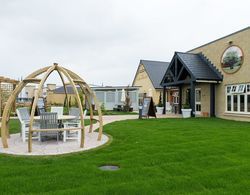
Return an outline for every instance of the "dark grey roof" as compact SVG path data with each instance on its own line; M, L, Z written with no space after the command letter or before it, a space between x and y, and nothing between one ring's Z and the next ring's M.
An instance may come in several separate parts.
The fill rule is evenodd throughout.
M155 89L156 88L162 88L162 86L160 84L163 77L169 65L169 62L156 61L144 60L140 60L140 64L143 64L146 71Z
M62 86L57 88L54 90L55 95L56 94L65 94L64 87ZM67 90L67 94L74 94L74 92L72 86L68 85L70 86L66 86ZM80 88L78 87L77 87L78 89Z
M96 87L91 87L91 89L95 91L97 90L101 91L101 90L105 91L106 90L114 90L119 89L117 90L126 89L128 88L130 90L137 90L140 88L137 86L132 86L134 87L128 86L100 86ZM56 88L54 91L55 94L65 94L64 89L64 87L63 86ZM67 88L67 93L70 94L74 94L74 93L73 89L71 85L68 85ZM77 86L78 90L80 90L80 88L81 87Z
M176 52L176 54L182 62L187 68L191 75L197 80L210 80L221 81L223 77L221 73L216 68L202 53L194 54L190 53L186 53Z

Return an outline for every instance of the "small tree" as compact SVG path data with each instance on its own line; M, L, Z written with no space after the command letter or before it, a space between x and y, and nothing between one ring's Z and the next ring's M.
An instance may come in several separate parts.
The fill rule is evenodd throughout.
M157 106L159 107L163 107L162 98L162 93L160 91L159 101Z
M126 95L124 106L124 110L125 112L129 112L130 111L131 103L131 99L129 95L129 85L125 91Z
M227 51L225 58L224 56L223 62L225 65L230 67L231 70L232 68L233 70L234 66L239 65L239 63L241 59L239 57L237 52L235 51L229 51L228 53Z

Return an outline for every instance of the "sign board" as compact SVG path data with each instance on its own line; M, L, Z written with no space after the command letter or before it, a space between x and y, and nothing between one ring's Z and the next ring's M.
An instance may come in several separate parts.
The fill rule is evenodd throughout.
M148 116L156 117L155 109L154 104L152 98L153 97L146 97L143 99L142 112L142 117L150 117Z

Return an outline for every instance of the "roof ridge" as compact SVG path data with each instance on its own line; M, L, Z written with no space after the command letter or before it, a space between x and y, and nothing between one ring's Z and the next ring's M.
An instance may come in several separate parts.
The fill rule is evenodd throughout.
M157 62L168 63L170 63L166 61L162 61L150 60L146 60L142 59L139 61L144 61L153 62Z
M200 58L207 63L210 68L212 68L212 70L214 70L217 75L218 76L222 79L223 79L223 75L221 71L206 57L202 52L198 53L197 53Z

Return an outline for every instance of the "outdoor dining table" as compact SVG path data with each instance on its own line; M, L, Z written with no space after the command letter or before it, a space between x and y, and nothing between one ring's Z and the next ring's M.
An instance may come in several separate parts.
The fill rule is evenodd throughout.
M68 120L76 119L76 116L70 115L58 115L57 117L59 128L62 128L63 126L63 121ZM40 120L40 116L34 116L34 120L38 120L39 121Z
M58 115L58 119L59 121L68 120L76 119L76 116L70 115ZM34 120L40 120L40 116L34 116Z
M76 116L70 115L58 115L58 119L57 117L58 122L58 126L59 128L63 128L63 121L65 120L69 120L76 119ZM59 139L62 139L63 134L62 131L59 131ZM34 116L34 120L40 121L38 120L40 120L40 116Z

